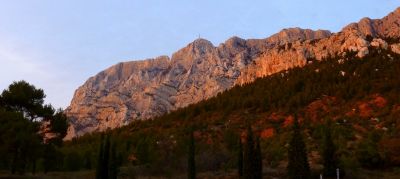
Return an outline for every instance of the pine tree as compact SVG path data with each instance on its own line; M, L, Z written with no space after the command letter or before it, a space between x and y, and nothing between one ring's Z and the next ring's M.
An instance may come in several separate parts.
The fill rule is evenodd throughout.
M309 179L310 177L310 170L307 156L306 147L301 132L297 118L295 118L293 126L293 131L291 140L289 144L288 155L288 165L287 169L288 173L288 177L291 179Z
M336 147L332 139L331 123L329 121L328 123L325 132L323 150L323 161L324 169L323 171L324 175L329 177L331 176L335 176L336 174L336 170L338 167L338 162L336 154Z
M242 178L243 176L243 145L240 137L239 136L238 145L238 164L237 162L238 166L238 172L239 178Z
M195 143L194 138L193 129L194 128L190 129L189 139L188 154L188 179L195 179L196 177L195 159Z

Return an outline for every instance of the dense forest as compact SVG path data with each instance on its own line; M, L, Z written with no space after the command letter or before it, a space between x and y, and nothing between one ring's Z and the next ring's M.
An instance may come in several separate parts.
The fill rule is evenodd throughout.
M55 171L96 171L96 178L113 178L117 175L121 178L131 178L135 176L153 176L193 178L198 174L216 177L228 177L235 178L239 175L245 178L258 178L271 176L297 178L307 178L321 174L328 176L334 176L338 167L342 174L350 178L359 178L357 171L372 170L387 171L400 166L400 55L385 50L371 48L369 55L361 59L357 58L353 52L348 52L344 57L330 58L320 61L311 59L305 67L292 69L259 79L252 83L234 87L214 97L150 120L134 122L124 127L100 133L92 133L63 143L58 140L65 135L65 126L50 128L60 134L52 141L41 141L37 134L39 121L44 120L57 121L65 116L52 110L47 114L34 110L52 108L43 104L42 98L30 100L38 103L33 107L29 104L14 104L7 100L9 95L14 93L14 87L26 82L14 83L2 93L0 110L1 146L0 151L7 156L0 159L0 169L23 172L28 170ZM26 157L26 152L34 154ZM49 158L58 161L52 163ZM27 129L21 131L21 126Z

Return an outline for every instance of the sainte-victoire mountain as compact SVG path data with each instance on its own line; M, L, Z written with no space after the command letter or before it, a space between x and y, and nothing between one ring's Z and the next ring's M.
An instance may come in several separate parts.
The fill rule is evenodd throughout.
M295 28L284 29L278 33L265 39L244 39L233 37L217 46L204 39L198 39L174 53L171 57L165 56L138 61L122 62L107 69L90 78L80 87L76 90L70 105L65 111L69 119L70 125L66 139L82 135L89 132L100 131L125 125L134 120L145 120L214 96L221 92L234 86L252 82L257 78L269 75L292 68L304 66L316 60L323 60L329 57L340 57L352 51L359 57L368 56L370 46L391 50L396 53L400 53L400 44L392 43L390 39L400 39L400 8L399 8L382 19L375 19L363 18L357 23L350 24L343 28L340 32L334 33L324 30L314 30Z

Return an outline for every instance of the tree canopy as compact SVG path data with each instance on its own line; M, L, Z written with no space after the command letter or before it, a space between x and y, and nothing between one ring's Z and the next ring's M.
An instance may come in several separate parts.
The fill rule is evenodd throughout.
M45 95L43 90L38 88L24 81L19 81L13 83L0 94L0 138L2 142L0 149L3 153L5 157L0 159L1 166L5 168L10 168L12 173L18 172L23 173L29 168L35 173L37 160L41 158L50 163L47 159L56 160L55 157L45 157L51 155L48 151L56 151L48 149L49 147L53 148L62 144L62 140L65 136L68 129L67 118L63 113L61 109L57 111L49 104L44 104Z

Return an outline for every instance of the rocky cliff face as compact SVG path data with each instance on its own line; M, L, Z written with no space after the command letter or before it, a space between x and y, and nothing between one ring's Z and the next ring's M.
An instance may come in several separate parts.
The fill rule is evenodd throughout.
M71 126L68 131L67 139L89 132L103 130L123 126L134 120L148 119L211 97L233 86L251 82L255 79L295 67L303 66L315 60L322 60L330 56L342 55L350 51L355 51L359 57L366 56L370 47L388 48L400 52L400 44L389 44L384 39L394 39L400 37L400 8L382 19L373 20L365 18L359 22L348 25L341 32L333 34L328 31L321 30L315 31L297 28L286 29L266 39L253 39L245 40L234 36L218 46L214 46L211 42L204 39L198 39L173 54L171 58L164 56L145 60L120 63L111 67L88 79L82 86L77 89L70 105L65 112L69 117Z

